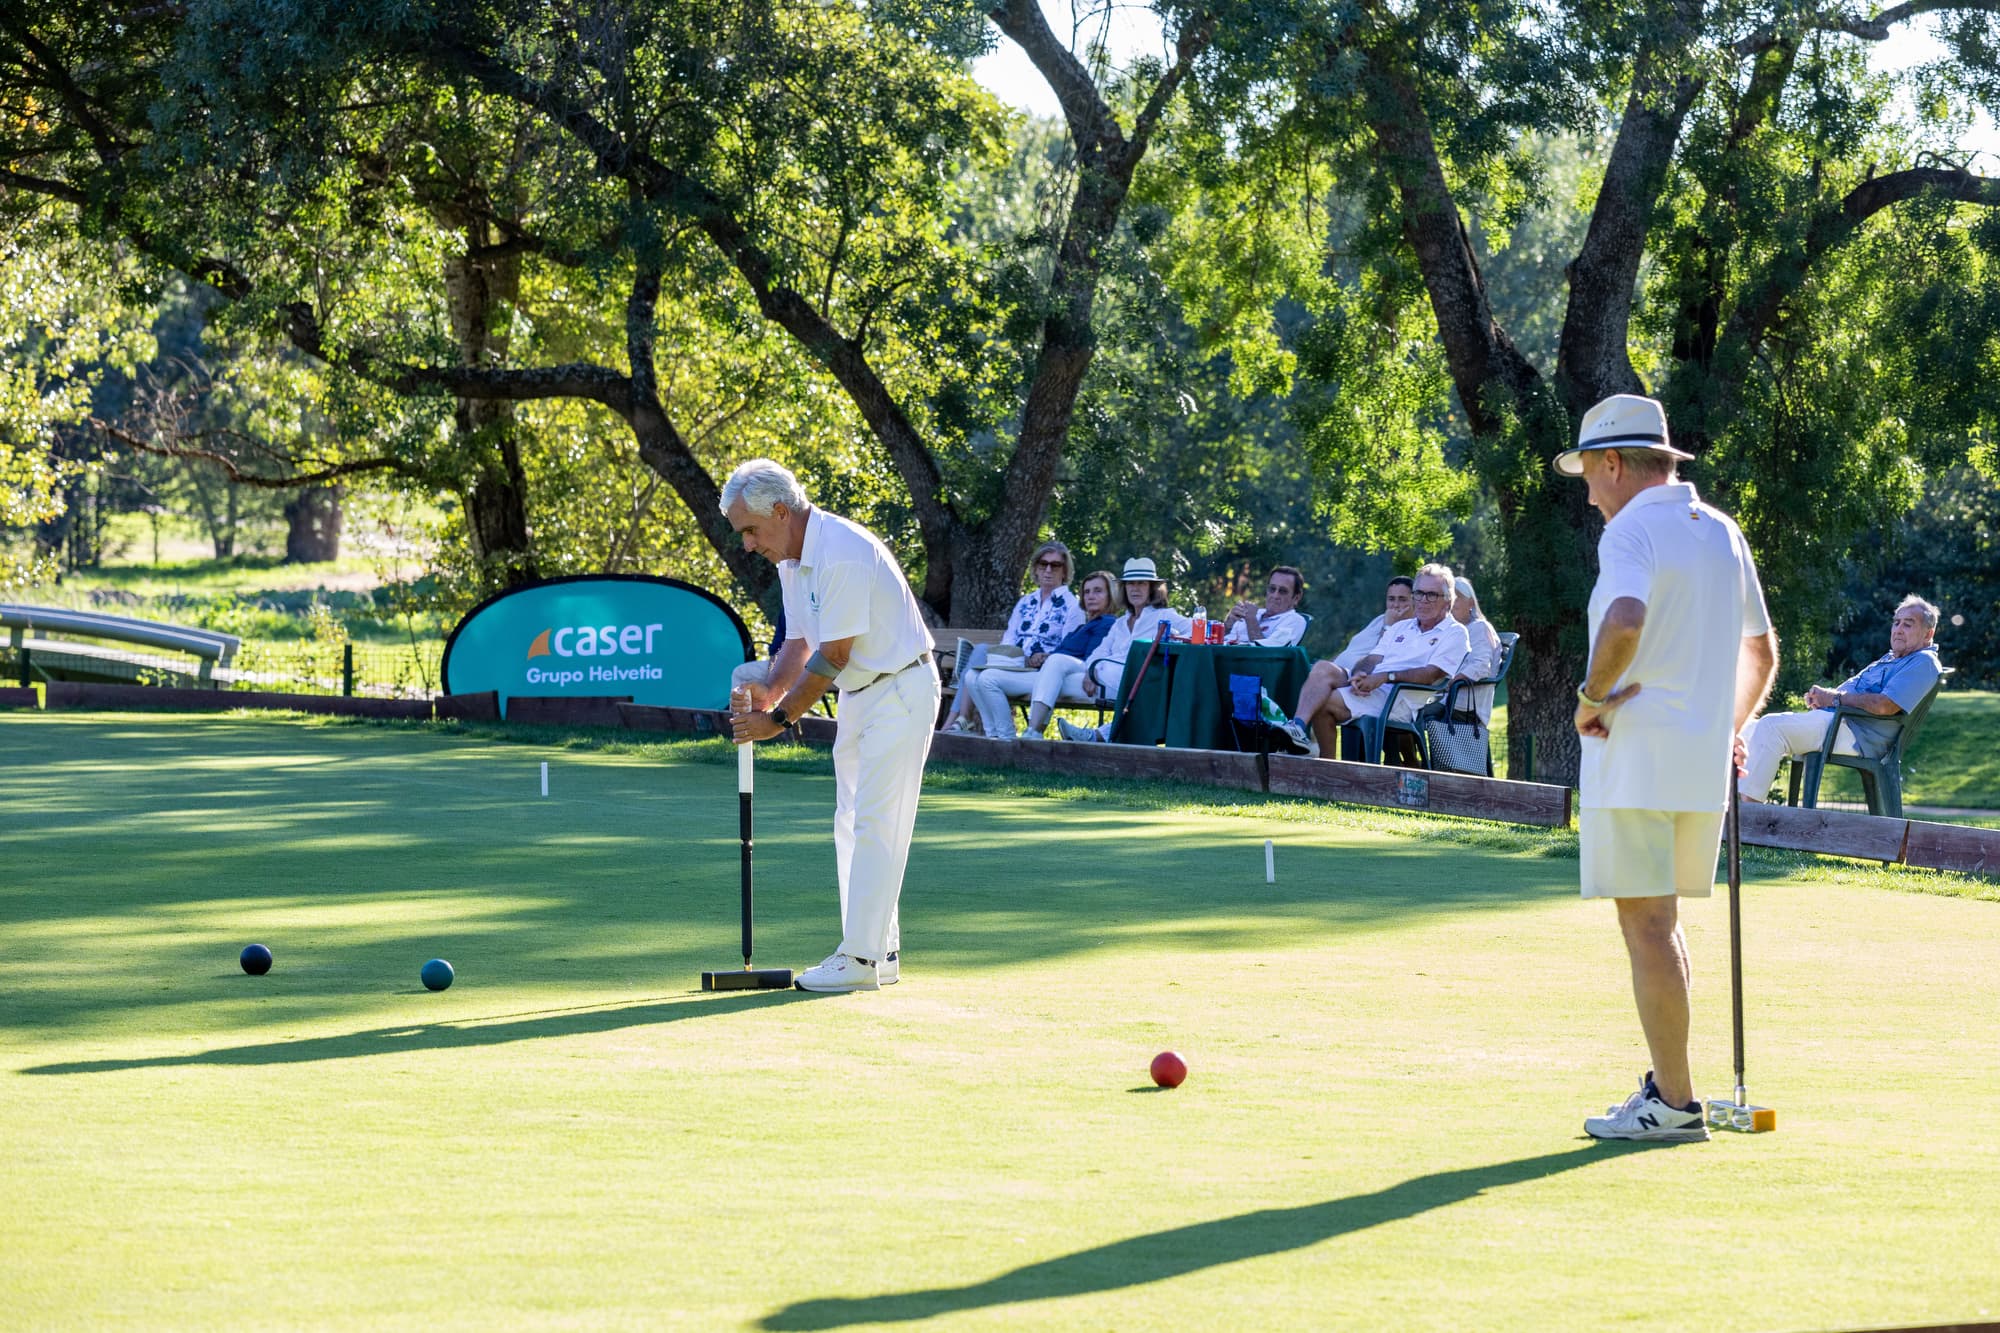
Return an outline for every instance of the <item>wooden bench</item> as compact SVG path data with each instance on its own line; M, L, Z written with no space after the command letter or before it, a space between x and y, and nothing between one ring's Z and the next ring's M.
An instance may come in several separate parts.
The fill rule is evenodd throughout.
M940 627L932 632L937 646L935 656L942 684L942 695L938 722L942 722L959 687L956 657L961 639L970 647L999 644L1004 636L1004 630ZM1110 703L1102 698L1093 698L1080 695L1061 695L1056 702L1058 708L1094 709L1101 723L1109 709ZM1027 698L1015 700L1016 707L1025 719L1029 705Z
M937 723L941 724L959 688L958 654L960 641L964 641L969 647L999 644L1004 636L1004 630L996 629L961 628L945 626L932 631L936 647L934 658L942 685L941 703Z

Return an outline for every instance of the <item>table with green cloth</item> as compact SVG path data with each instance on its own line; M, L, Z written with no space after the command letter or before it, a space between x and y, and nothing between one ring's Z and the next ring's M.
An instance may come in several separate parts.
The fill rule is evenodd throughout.
M1148 667L1145 660L1154 647L1151 641L1136 641L1131 646L1119 687L1120 705L1114 716L1110 739L1119 743L1227 750L1239 749L1232 713L1231 676L1257 676L1268 693L1289 715L1294 708L1312 665L1302 648L1240 645L1199 645L1177 642L1162 646Z

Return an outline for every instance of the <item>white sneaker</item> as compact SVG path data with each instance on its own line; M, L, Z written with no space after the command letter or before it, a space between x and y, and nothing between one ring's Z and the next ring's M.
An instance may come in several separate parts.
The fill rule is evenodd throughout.
M1710 1134L1698 1101L1692 1111L1674 1107L1662 1101L1649 1073L1638 1090L1619 1105L1608 1107L1605 1116L1586 1118L1586 1133L1595 1138L1651 1142L1696 1142L1709 1140Z
M1044 733L1030 730L1019 733L1017 739L1028 741L1044 742L1048 739Z
M795 980L795 987L800 990L822 993L841 993L861 990L874 991L880 988L877 967L841 953L836 953L818 965L800 974Z
M1065 718L1058 718L1059 733L1064 740L1072 742L1097 742L1103 740L1096 728L1073 723Z
M877 980L880 986L895 985L899 979L899 962L898 951L891 951L876 967Z

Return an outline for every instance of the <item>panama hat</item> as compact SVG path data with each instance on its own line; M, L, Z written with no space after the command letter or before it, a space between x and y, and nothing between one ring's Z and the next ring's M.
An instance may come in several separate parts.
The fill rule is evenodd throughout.
M1682 461L1692 460L1693 456L1670 445L1664 408L1657 400L1635 394L1617 394L1603 400L1587 411L1582 423L1577 446L1556 456L1552 465L1559 474L1573 477L1582 476L1582 453L1606 449L1630 450L1640 449L1663 453Z
M1149 558L1138 557L1129 559L1125 562L1120 582L1143 581L1158 581L1159 577L1154 562Z

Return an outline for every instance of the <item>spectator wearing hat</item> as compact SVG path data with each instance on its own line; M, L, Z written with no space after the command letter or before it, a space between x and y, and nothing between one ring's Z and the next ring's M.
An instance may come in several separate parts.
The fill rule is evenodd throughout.
M1814 686L1807 693L1808 712L1767 714L1746 724L1741 735L1747 758L1738 786L1744 800L1765 801L1782 760L1820 751L1832 712L1844 706L1870 715L1842 720L1832 753L1880 758L1888 753L1908 711L1923 701L1944 671L1933 641L1940 609L1912 593L1896 608L1891 621L1889 652L1833 689Z
M1305 592L1302 574L1294 567L1282 565L1273 569L1267 578L1266 599L1262 606L1246 600L1236 604L1225 619L1225 643L1274 647L1294 646L1302 640L1308 623L1307 618L1296 609Z
M1460 575L1454 582L1455 594L1451 614L1467 629L1469 644L1467 656L1453 678L1460 681L1477 681L1491 678L1497 669L1501 648L1499 634L1482 613L1473 582ZM1483 725L1490 722L1493 705L1494 686L1481 686L1459 694L1464 706L1474 708Z
M1018 600L1009 616L1000 645L1019 648L1026 669L1039 669L1064 638L1086 619L1080 604L1069 586L1073 578L1074 562L1069 549L1059 541L1044 541L1030 558L1030 573L1036 586ZM979 680L989 672L975 668L965 673L942 730L972 730ZM997 720L984 709L978 710L979 724L989 737L1011 738L1013 731L1011 707L1002 702ZM1020 675L1017 669L995 669L998 675Z
M1151 642L1163 631L1182 638L1190 632L1191 622L1167 606L1167 586L1151 559L1140 557L1127 560L1121 575L1121 591L1128 610L1118 618L1085 664L1081 684L1084 695L1114 704L1119 696L1125 665L1134 642ZM1065 741L1101 741L1108 738L1110 722L1100 727L1081 726L1062 719L1058 729Z
M1664 1142L1701 1141L1709 1137L1689 1068L1690 960L1678 917L1679 897L1705 897L1712 891L1738 732L1762 701L1776 668L1776 646L1754 561L1739 527L1676 476L1676 462L1690 457L1669 443L1665 412L1656 400L1623 393L1602 401L1583 416L1578 446L1553 460L1557 473L1582 478L1606 522L1598 546L1598 575L1587 607L1591 652L1573 720L1580 739L1580 878L1583 897L1614 899L1629 962L1632 988L1652 1066L1636 1092L1584 1125L1595 1138Z
M1110 572L1099 570L1085 576L1079 589L1086 619L1041 660L1035 671L991 670L977 673L975 704L990 737L1014 739L1013 705L1021 697L1032 697L1026 737L1044 740L1043 732L1058 700L1081 689L1085 663L1124 610L1118 582Z

